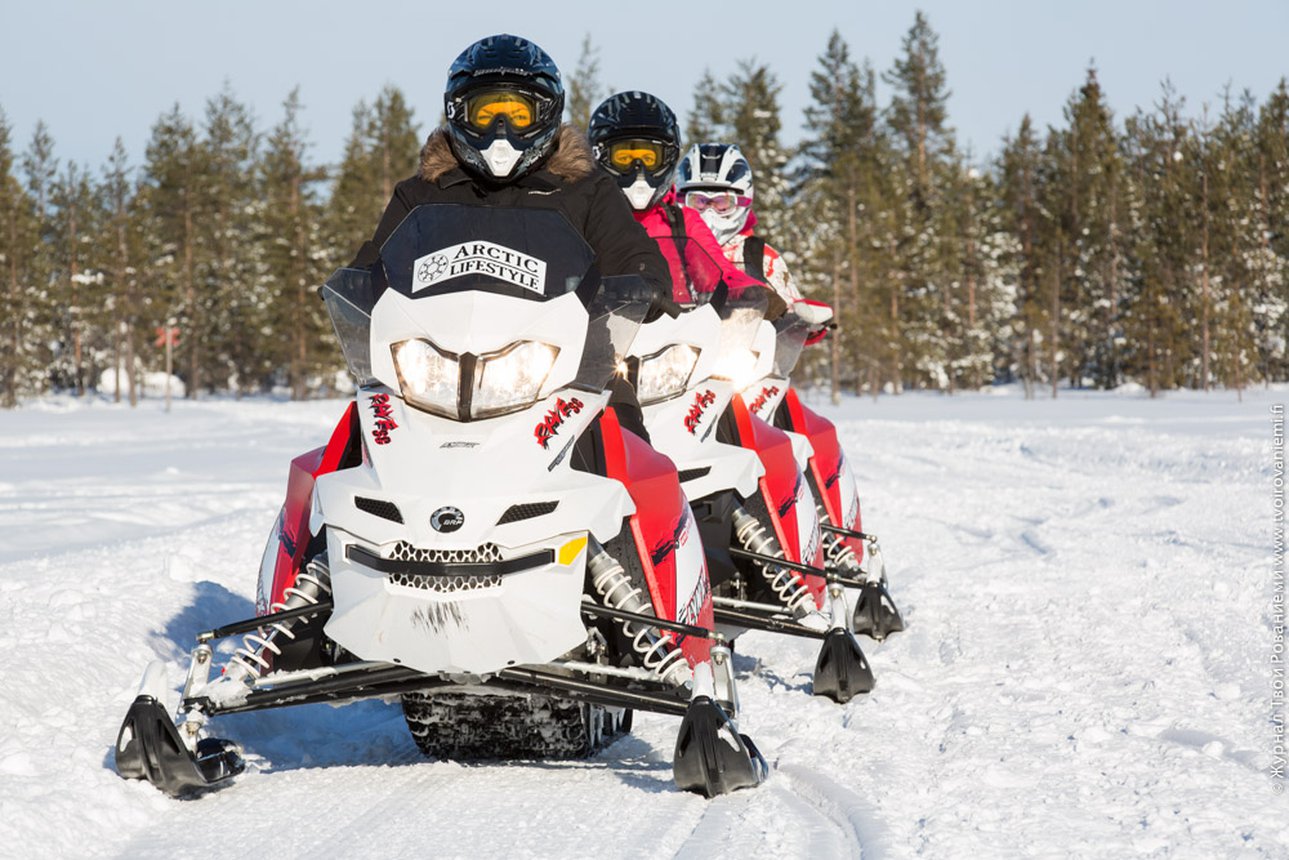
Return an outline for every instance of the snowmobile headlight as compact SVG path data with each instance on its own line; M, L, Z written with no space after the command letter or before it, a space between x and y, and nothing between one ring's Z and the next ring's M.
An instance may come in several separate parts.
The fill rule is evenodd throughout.
M391 351L403 398L413 405L439 415L450 418L458 418L459 363L456 357L439 349L427 340L411 339L392 344Z
M677 396L685 391L698 359L701 350L686 344L673 344L653 355L640 359L637 386L637 396L642 405L656 402Z
M722 353L713 372L713 376L731 381L736 389L741 391L751 384L756 381L754 374L759 358L759 354L751 349L742 348L728 350Z
M522 341L510 345L499 352L481 356L474 376L471 403L471 417L479 418L500 414L529 406L537 400L542 387L553 368L560 350L557 346L534 341Z

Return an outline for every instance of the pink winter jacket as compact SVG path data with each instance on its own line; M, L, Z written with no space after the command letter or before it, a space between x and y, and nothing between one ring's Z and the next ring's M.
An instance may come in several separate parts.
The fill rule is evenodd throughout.
M678 205L673 190L665 196L660 203L643 212L637 211L633 213L636 219L656 241L672 272L673 288L673 300L681 304L692 304L696 301L691 293L712 292L723 278L733 296L749 286L764 286L727 260L720 245L699 213L692 209ZM669 205L683 216L683 237L673 238L674 231L668 219L666 209Z

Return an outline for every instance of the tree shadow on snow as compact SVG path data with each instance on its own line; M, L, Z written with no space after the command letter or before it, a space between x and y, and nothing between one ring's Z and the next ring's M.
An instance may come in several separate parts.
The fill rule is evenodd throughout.
M188 656L197 643L196 638L199 633L255 616L254 602L214 582L204 580L194 583L195 596L192 602L168 621L163 631L156 636L159 655L180 662L186 671L188 663ZM240 637L231 637L214 645L225 645L230 649L240 643ZM222 661L216 656L216 665L222 665ZM216 647L217 656L224 651Z

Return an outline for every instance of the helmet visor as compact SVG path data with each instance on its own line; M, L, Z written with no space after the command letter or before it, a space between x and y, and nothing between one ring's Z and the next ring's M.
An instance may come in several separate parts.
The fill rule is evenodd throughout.
M608 146L608 160L610 168L620 173L627 173L638 161L648 172L653 173L663 166L664 156L664 149L661 143L645 139L633 138L615 141Z
M690 191L684 196L684 205L701 213L709 208L719 214L727 214L738 208L750 206L752 200L748 197L741 196L732 191L718 191L714 192Z
M512 89L494 89L480 92L469 97L466 102L466 116L468 124L477 131L485 131L500 117L504 117L509 127L519 130L528 129L537 120L538 106L535 99L531 95Z

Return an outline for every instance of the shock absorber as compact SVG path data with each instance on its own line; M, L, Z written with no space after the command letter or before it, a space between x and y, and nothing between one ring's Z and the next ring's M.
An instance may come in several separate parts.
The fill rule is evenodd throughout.
M876 536L870 534L865 537L869 562L867 568L856 559L854 551L837 533L824 530L823 535L824 548L827 559L835 567L858 571L870 582L886 585L887 581L883 557ZM821 522L826 520L827 515L822 506L817 506Z
M854 571L861 570L861 566L856 557L852 548L843 542L837 534L823 529L822 536L825 554L827 559L834 567ZM827 522L827 514L822 505L817 505L818 516L821 522Z
M224 677L234 680L253 681L271 668L271 658L266 655L281 656L284 640L293 640L297 638L293 627L300 622L300 618L274 623L244 636L242 645L236 649L224 671ZM297 576L295 582L284 590L283 599L270 605L269 614L308 605L315 605L331 594L329 567L325 553L314 557Z
M679 686L690 680L692 674L683 653L670 637L657 635L646 625L622 621L622 631L641 660L642 665L664 681ZM653 614L653 608L634 584L621 564L597 543L594 543L595 552L589 562L592 586L608 608L646 615Z
M803 615L815 610L814 598L804 580L797 572L788 569L758 563L761 573L769 587L784 606L794 614ZM767 533L765 528L745 509L740 505L735 507L733 517L735 537L746 550L763 555L784 557L777 542Z

